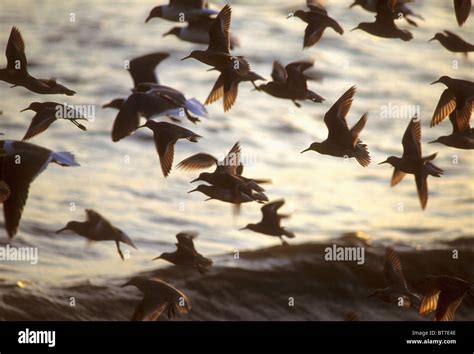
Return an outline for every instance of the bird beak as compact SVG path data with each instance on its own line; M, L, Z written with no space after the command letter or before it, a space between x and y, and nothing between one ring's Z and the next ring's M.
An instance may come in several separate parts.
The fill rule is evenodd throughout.
M156 260L161 259L161 254L160 256L153 258L152 261Z
M179 60L182 61L183 61L187 59L191 58L191 55L188 56L181 59Z
M128 282L127 282L119 287L123 288L127 286L131 285L129 280Z
M294 14L290 14L285 18L288 19L294 17Z
M360 28L358 26L354 28L349 31L354 31Z
M350 8L355 7L353 6L357 5L357 2L355 1L348 7Z
M149 15L145 21L145 23L149 23L147 22L152 18L151 14L150 17Z
M308 148L300 152L301 155L303 153L310 150L310 148Z
M197 178L191 181L189 182L192 183L199 181L199 178Z
M30 109L30 107L28 107L24 109L19 112L23 112L26 111Z
M389 163L388 162L387 160L384 161L377 164L380 165L381 165L385 163Z
M198 191L197 187L196 189L194 189L190 191L187 192L188 194L193 192Z
M431 85L441 82L438 80L435 81L429 84Z
M430 144L436 143L439 141L435 140L427 143Z
M142 125L137 127L137 129L141 128L146 127L146 124L144 124Z
M69 230L67 229L69 228L65 227L61 229L56 231L55 233L58 234L62 232L62 231Z
M240 231L248 229L246 228L248 227L245 227L237 229Z
M433 38L428 41L429 42L430 42L436 39L434 36Z
M161 36L164 37L170 35L171 35L171 31L165 33Z

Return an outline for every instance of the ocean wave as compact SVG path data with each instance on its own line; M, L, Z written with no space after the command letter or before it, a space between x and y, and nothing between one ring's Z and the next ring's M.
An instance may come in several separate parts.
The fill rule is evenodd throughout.
M322 243L308 243L287 247L279 246L240 253L238 260L231 253L214 258L215 264L206 275L200 275L196 270L171 266L166 268L144 272L138 275L159 278L166 281L185 292L191 299L192 309L188 316L179 317L179 320L299 320L323 320L338 321L350 318L365 320L429 320L430 316L422 319L415 311L399 309L395 306L367 297L373 290L384 286L383 270L385 244L374 243L364 233L349 233L332 242ZM61 287L47 287L43 284L0 282L0 320L129 320L141 295L135 288L119 288L128 278L111 278L73 284ZM474 277L472 237L464 237L428 249L418 250L410 246L397 244L396 248L401 258L404 273L409 285L416 290L416 284L429 274L448 274L472 281ZM325 261L325 249L334 245L347 247L352 246L363 247L365 251L365 263L361 265L351 261ZM466 297L456 314L456 320L474 321L474 299ZM459 251L459 259L452 259L453 246Z

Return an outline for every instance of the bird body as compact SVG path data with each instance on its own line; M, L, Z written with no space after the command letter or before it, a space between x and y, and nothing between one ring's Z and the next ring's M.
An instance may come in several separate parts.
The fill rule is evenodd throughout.
M384 275L386 287L381 289L377 289L368 297L375 297L387 303L395 304L404 308L412 308L419 309L421 301L421 297L416 293L410 290L409 289L403 273L400 259L398 255L392 248L388 247L385 254Z
M179 91L169 87L161 85L149 83L140 83L133 91L131 95L122 103L115 119L112 130L112 141L116 142L130 135L139 127L140 119L142 116L148 119L158 115L164 114L173 110L178 109L182 110L188 119L194 123L198 122L199 118L193 116L187 108L202 115L208 114L206 110L202 105L195 110L195 105L200 105L200 103L189 100ZM109 104L115 106L121 103L119 100L114 100Z
M4 181L9 188L9 197L3 201L3 205L5 224L5 228L10 238L13 238L17 232L23 210L27 200L30 185L38 175L48 167L49 163L53 162L63 166L79 166L70 152L56 152L37 145L21 141L7 140L0 140L0 151L4 151L0 156L0 180Z
M250 66L247 60L242 56L235 56L230 53L230 45L231 37L230 33L231 13L231 7L227 4L219 13L217 17L213 20L209 30L209 47L205 50L196 50L191 52L188 56L181 59L182 60L193 58L203 63L212 67L220 72L222 83L224 99L224 110L229 110L235 102L237 97L237 88L242 76L249 74L250 70Z
M309 148L305 149L301 153L311 150L327 155L338 157L354 157L364 167L369 166L371 159L367 147L359 138L359 135L366 123L367 119L367 113L365 113L355 125L350 129L348 128L346 118L351 106L356 89L355 85L346 91L333 105L323 118L328 128L328 137L325 141L312 143Z
M424 296L419 311L420 315L426 315L436 310L434 321L454 321L455 313L466 295L469 295L474 298L474 284L471 283L456 277L445 275L430 275L423 280L420 284L420 287L423 288Z
M175 317L176 313L187 314L191 309L191 303L188 297L181 291L169 284L165 282L155 278L134 277L120 287L123 287L121 288L132 285L138 288L143 293L143 297L137 305L131 320L134 321L153 321L158 319L162 313L167 313L169 320Z
M435 36L429 41L438 40L443 47L452 52L456 52L463 53L466 57L468 53L474 51L474 44L469 43L461 38L461 37L447 30L442 31L444 32L436 33Z
M200 44L205 44L209 45L210 43L209 31L213 22L214 18L210 16L206 15L201 15L199 16L195 16L187 19L188 24L184 27L173 27L170 31L166 32L163 36L174 35L180 39L188 42ZM239 39L231 34L230 37L230 49L233 49L239 46Z
M385 38L397 38L406 41L410 41L413 37L412 33L407 30L400 29L395 23L396 13L392 5L394 0L377 0L376 7L376 21L371 23L365 22L361 23L351 31L358 29L362 30L375 36Z
M397 0L394 8L393 15L393 19L396 20L402 15L405 20L411 25L416 27L419 25L409 17L416 17L423 20L425 19L422 16L414 12L406 5L412 0ZM349 7L351 8L357 5L360 5L364 9L370 12L377 12L377 2L380 0L355 0Z
M115 241L118 253L123 261L125 259L120 248L120 242L127 244L136 249L136 247L130 238L121 230L110 223L110 222L97 212L91 209L85 209L87 220L83 222L73 221L68 222L66 226L56 232L57 234L66 230L70 230L83 237L91 241Z
M261 233L266 235L279 237L282 242L283 246L289 246L287 242L283 240L283 236L290 238L294 238L295 236L293 232L287 230L280 225L281 219L289 217L288 215L282 214L278 214L278 209L282 207L285 202L281 199L266 204L261 208L262 214L262 219L260 222L255 224L251 223L246 226L240 230L248 229L258 233Z
M80 129L86 131L86 127L79 123L78 120L88 120L82 114L74 110L71 115L75 118L69 118L69 113L67 117L63 117L58 114L64 106L61 104L54 102L32 102L30 106L22 110L21 112L28 110L32 110L36 113L31 122L29 127L22 140L27 140L41 133L47 129L54 122L59 119L64 119L68 120Z
M344 31L337 21L328 16L326 9L321 5L313 0L308 0L307 3L310 11L298 10L292 15L307 23L304 39L303 48L307 48L312 46L319 42L326 28L332 28L336 32L342 35Z
M201 136L189 130L167 122L156 122L149 119L142 127L146 127L153 131L155 146L158 153L163 174L166 178L171 170L174 157L174 144L180 139L184 139L196 143Z
M388 163L395 167L392 177L391 182L392 187L396 185L402 180L406 173L414 174L422 210L426 208L428 197L428 192L427 177L430 175L435 177L439 177L445 172L431 162L436 157L437 153L424 157L422 156L421 143L421 127L419 119L414 117L408 125L403 137L402 143L404 150L402 158L391 156L386 160L379 164Z
M313 62L303 62L305 61L292 62L285 67L278 61L274 61L273 66L272 75L273 81L258 86L257 90L266 92L272 96L279 98L292 100L297 107L301 105L295 101L300 100L310 100L314 102L320 103L324 101L324 98L312 91L308 89L307 82L307 78L304 73L309 67L313 66Z
M263 188L258 185L258 183L251 179L241 176L243 167L240 161L240 157L241 151L239 142L236 142L232 148L226 156L223 161L219 162L214 156L204 153L198 153L182 161L178 164L178 168L187 169L198 169L210 167L216 165L215 171L211 173L204 172L191 182L204 181L216 187L230 191L238 196L241 192L249 197L259 201L267 201Z
M443 76L430 84L442 83L447 87L441 95L432 117L430 128L438 124L453 112L456 114L456 124L461 127L469 126L469 122L471 117L474 104L474 83L466 80L455 79L448 76Z
M20 86L24 87L33 92L40 94L59 94L74 95L75 92L60 84L53 79L37 79L29 74L27 68L27 60L25 52L25 45L20 32L17 27L12 27L6 49L7 67L3 69L0 69L0 80L7 82L13 85L12 87Z
M171 253L166 252L155 258L152 260L163 259L169 262L178 266L187 266L196 267L202 275L205 273L208 267L210 267L213 263L211 259L205 257L196 251L194 244L194 240L198 234L194 232L181 232L176 235L178 242L176 244L177 250Z
M465 123L465 121L459 121L455 111L450 113L450 120L453 127L453 130L451 134L447 136L442 136L429 143L440 143L444 145L460 149L474 149L474 129L470 127L469 122Z
M187 20L196 16L200 16L204 15L208 16L217 14L217 11L210 9L208 1L204 0L170 0L169 5L163 5L155 7L151 10L149 15L145 21L146 22L150 21L153 18L161 18L169 21L176 22L182 22Z

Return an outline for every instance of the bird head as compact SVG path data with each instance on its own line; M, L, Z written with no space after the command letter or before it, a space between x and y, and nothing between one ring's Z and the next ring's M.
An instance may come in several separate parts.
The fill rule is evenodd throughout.
M121 284L121 288L132 285L135 286L140 289L146 282L146 279L142 277L136 276L134 277L132 277L129 281L122 285Z
M446 85L447 86L449 85L452 79L448 76L444 75L445 76L442 76L437 80L431 83L431 85L438 83L442 83Z
M120 110L125 100L126 99L120 98L116 98L118 99L114 99L108 103L103 105L102 108L112 108Z
M321 143L315 142L313 143L306 149L300 152L303 153L307 151L310 151L311 150L319 152Z
M441 136L436 139L427 143L431 144L436 143L440 143L446 145L447 141L448 143L449 137L447 136Z
M163 6L157 6L152 9L149 15L145 21L145 23L146 23L153 18L157 17L158 18L164 17L163 16Z
M74 231L78 233L79 233L78 231L80 230L81 224L80 222L75 221L71 221L67 223L66 226L61 229L58 230L54 233L58 234L66 230Z
M296 11L292 14L288 15L287 18L296 17L300 18L301 20L305 15L305 11L301 10L298 10Z
M20 111L21 112L28 111L26 110L31 110L37 112L39 112L41 109L43 105L42 103L38 102L33 102L26 108Z
M366 23L362 22L364 23L359 23L356 27L350 30L351 31L359 30L363 30L370 33L369 30L370 32L370 23Z
M193 192L198 191L204 194L206 194L206 192L212 187L202 184L198 186L194 189L188 192L188 193L192 193Z
M163 34L162 37L164 37L170 35L174 35L179 37L179 36L181 29L180 27L173 27L171 30Z
M395 166L397 164L398 158L394 156L392 156L388 157L385 161L379 163L379 165L387 163L393 166Z
M211 176L211 173L203 172L199 174L198 178L195 179L190 182L191 183L199 181L208 181L210 176Z
M159 256L153 259L154 260L163 259L168 261L171 262L172 258L172 254L167 252L166 252L164 253L163 253Z
M199 60L199 59L202 55L202 51L196 50L194 50L187 56L181 59L181 61L183 61L187 59L192 58Z
M440 33L436 33L434 37L429 40L429 42L433 41L434 40L438 40L438 41L444 36Z

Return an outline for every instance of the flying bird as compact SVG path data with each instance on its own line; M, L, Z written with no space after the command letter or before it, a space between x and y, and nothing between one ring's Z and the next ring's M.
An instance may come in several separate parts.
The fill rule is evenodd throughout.
M146 123L137 128L146 127L153 131L155 145L160 161L161 167L164 177L167 177L171 170L174 157L174 146L179 139L184 139L196 143L201 136L189 130L173 124L165 122L156 122L149 119Z
M387 303L395 304L398 306L405 308L412 308L419 309L421 301L421 297L409 289L403 273L400 259L398 255L392 248L388 247L385 253L385 262L383 271L386 285L386 287L382 289L376 289L368 297L375 297Z
M148 120L158 115L177 109L181 110L180 114L185 115L191 122L196 123L200 121L197 117L193 116L192 112L203 116L207 116L207 110L200 103L189 100L179 91L169 87L161 85L144 83L140 83L136 88L132 90L132 94L123 102L113 124L112 133L112 141L116 142L132 134L139 126L141 117L145 117Z
M315 142L311 144L309 148L305 149L301 153L311 150L324 154L339 157L353 157L364 167L369 166L371 159L367 147L359 138L359 134L365 126L367 119L367 113L364 113L357 123L349 130L346 118L352 104L354 95L356 91L356 86L352 86L336 101L324 117L324 121L328 129L328 136L326 140L322 142Z
M447 86L441 95L432 117L430 127L437 125L454 111L456 114L456 118L461 126L464 126L469 123L471 116L474 103L474 83L466 80L455 79L448 76L443 76L430 84L442 83Z
M191 303L188 297L181 291L161 280L155 278L133 277L126 283L121 286L121 288L132 285L138 288L143 293L143 297L137 305L131 320L134 321L153 321L158 319L162 313L168 314L167 315L170 320L175 317L176 313L187 314L191 309Z
M419 311L420 315L426 315L436 310L434 321L454 321L455 313L468 293L474 299L474 284L468 282L462 279L456 277L445 275L430 275L423 280L420 285L424 292L424 296Z
M394 20L399 19L401 14L405 20L412 26L418 27L418 24L412 19L409 17L416 17L422 20L425 20L422 16L416 13L408 7L407 3L411 2L413 0L397 0L394 7L393 16ZM370 12L376 12L376 7L378 0L356 0L348 7L351 8L358 5L364 9Z
M214 15L218 12L209 8L209 2L206 0L170 0L169 5L163 5L155 7L151 10L149 15L145 21L146 24L149 21L154 18L161 18L165 19L169 21L178 22L182 22L192 18L195 16L210 15Z
M43 147L22 141L8 140L0 140L0 178L8 187L9 191L9 195L7 199L3 201L3 207L5 226L8 235L11 239L16 235L22 214L27 201L30 184L34 181L37 176L48 167L49 163L53 162L63 166L79 166L72 154L68 152L56 152Z
M240 160L241 149L238 141L232 148L221 163L214 156L204 153L199 153L181 161L178 167L184 169L197 169L209 167L216 165L215 171L211 173L203 172L195 179L191 183L198 181L204 181L214 186L231 191L237 196L241 193L245 194L249 197L258 200L268 201L264 193L264 189L254 180L242 176L243 167Z
M474 129L470 127L469 121L467 124L458 120L455 112L453 111L450 115L450 121L452 125L453 129L450 135L439 137L435 140L428 143L440 143L444 145L460 149L474 149Z
M459 36L445 29L443 32L436 33L434 37L428 41L438 40L442 46L446 48L449 51L456 53L463 53L466 58L469 52L474 51L474 44L469 43L464 40Z
M302 107L296 100L308 100L319 103L323 102L325 99L316 93L308 89L307 83L308 77L303 73L308 69L313 66L313 62L302 61L292 62L285 67L277 60L273 62L272 77L273 81L258 86L256 90L262 91L272 96L279 98L292 100L297 107Z
M428 175L439 177L445 172L431 162L436 158L437 153L424 157L422 156L421 139L421 129L420 120L415 116L408 125L402 140L403 148L404 152L402 158L391 156L380 164L389 163L395 168L392 176L391 183L392 187L398 184L407 173L414 175L421 206L423 210L426 208L428 197L428 190L427 179Z
M87 209L85 210L87 218L85 222L73 221L68 222L66 226L55 232L58 234L66 230L70 230L92 242L103 241L114 241L116 244L117 250L122 260L124 260L123 254L120 248L120 242L124 243L136 249L136 247L128 235L118 228L113 225L99 213L91 209Z
M25 45L20 32L17 27L12 27L6 49L7 67L3 69L0 69L0 80L7 82L13 85L12 87L20 86L24 87L33 92L40 94L64 94L70 96L75 94L75 92L60 84L53 79L38 79L30 75L27 69L27 60L25 52Z
M235 101L233 100L234 96L229 95L225 95L224 84L225 78L224 74L220 74L206 100L205 105L210 104L224 97L223 103L224 111L225 113L231 108ZM238 85L242 82L251 82L255 89L259 89L255 83L255 81L261 80L266 81L263 77L252 71L251 71L244 76L239 76L235 82L235 98L237 95L238 89Z
M191 52L188 56L181 59L182 60L193 58L207 65L211 66L222 74L223 86L224 104L225 109L229 110L236 101L238 89L238 84L241 80L241 77L247 75L250 71L250 65L244 57L240 56L233 56L230 52L230 35L231 13L231 7L227 4L219 13L209 29L209 47L205 50L196 50Z
M258 233L261 233L266 235L279 237L284 247L290 245L283 239L283 235L289 238L294 238L295 234L281 226L281 219L290 217L289 215L283 214L278 214L278 210L284 205L285 201L282 199L270 202L261 207L262 215L262 219L259 223L255 224L251 223L244 227L238 230L244 230L248 229Z
M194 244L194 239L196 239L199 233L193 232L181 232L176 235L177 241L179 242L175 244L177 248L174 252L170 253L166 252L157 257L152 260L162 259L167 261L178 266L185 266L196 267L201 274L205 274L207 270L213 263L211 259L205 257L196 251Z
M328 16L327 10L318 2L314 0L307 0L307 5L310 11L298 10L288 16L288 18L295 17L299 18L307 24L305 31L303 48L308 48L318 43L327 27L332 28L336 32L342 35L344 31L337 21Z
M214 20L214 17L210 16L207 14L200 14L187 19L187 26L181 27L173 27L167 32L163 34L163 37L173 35L184 41L200 44L205 44L209 45L210 43L209 31ZM230 36L230 49L234 49L240 46L240 40L232 34Z
M377 0L376 9L376 18L375 22L368 23L368 22L359 23L358 26L351 30L352 31L359 29L378 37L387 38L397 38L406 41L410 41L413 37L412 33L407 30L400 29L395 23L396 14L393 4L397 2L393 0Z
M22 140L27 140L45 131L53 123L59 119L67 120L83 131L87 130L85 126L78 122L80 120L88 120L81 113L76 110L69 111L69 108L60 103L52 102L33 102L26 108L21 111L22 112L29 110L33 111L36 113L31 122L29 127ZM65 111L67 107L67 113Z

